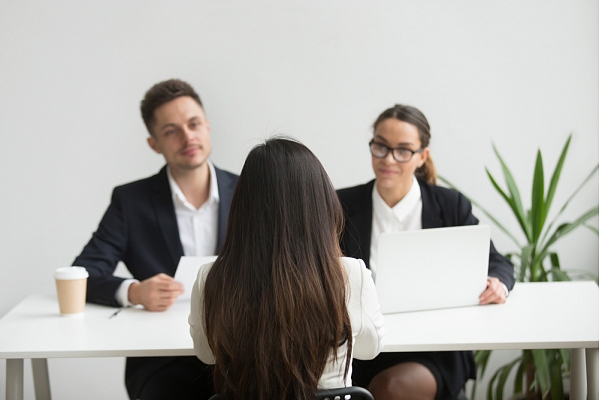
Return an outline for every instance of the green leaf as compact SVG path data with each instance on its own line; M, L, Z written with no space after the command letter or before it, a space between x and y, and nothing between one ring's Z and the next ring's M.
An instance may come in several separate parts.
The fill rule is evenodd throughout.
M586 279L593 280L598 284L598 275L597 275L586 270L580 269L567 269L569 270L565 270L569 275L570 276L575 279L578 280Z
M491 378L488 384L487 397L488 400L494 400L493 393L493 387L495 382L501 371L500 369L498 370L497 370ZM498 399L501 400L503 399Z
M588 175L584 180L571 195L567 200L558 213L553 219L546 230L543 236L542 241L543 242L560 216L564 211L567 207L570 202L576 195L587 183L594 175L599 169L598 163L595 167Z
M532 237L532 242L536 243L539 237L545 222L545 206L544 197L545 193L544 182L544 171L541 151L538 150L534 172L532 188L531 208L530 213L531 217Z
M554 252L553 252L549 254L550 256L550 257L552 268L556 268L560 269L560 264L558 256L558 254Z
M483 212L495 225L502 231L515 243L517 247L521 247L520 243L510 231L505 227L489 212L479 203L463 192L457 189L455 185L454 185L445 178L441 176L438 176L438 180L439 179L450 187L464 194L471 203Z
M534 262L532 270L533 270L536 277L536 279L531 281L538 282L548 282L548 276L546 271L543 266L541 258L539 261L534 260Z
M496 387L496 399L503 400L503 393L506 382L512 368L522 359L519 357L507 364L500 369L501 373L499 375Z
M570 202L587 183L595 174L598 170L600 164L597 164L577 188L571 195L567 200L560 210L559 213L560 214L564 211Z
M543 266L542 262L546 257L548 253L541 254L539 253L535 253L535 247L532 251L532 257L531 264L529 267L530 272L529 281L532 282L547 282L548 280L546 271Z
M553 281L571 281L571 279L567 273L559 268L553 268L552 267L551 272L553 279Z
M509 204L509 206L513 207L513 203L512 200L504 191L498 184L495 179L487 168L485 168L487 174L492 184L499 194L504 198L505 202Z
M470 399L475 399L476 392L477 388L477 384L478 380L476 378L473 382L473 384L471 390L471 394Z
M556 190L560 177L564 163L568 150L572 136L570 134L564 146L554 171L549 185L545 203L543 219L545 220L549 212Z
M569 233L575 229L579 226L583 224L589 219L599 214L599 208L600 207L596 206L586 212L574 221L570 223L564 223L557 228L556 230L544 245L540 254L547 252L548 248L555 242L562 237Z
M522 247L522 251L521 258L521 263L519 271L519 281L524 282L527 274L526 274L530 267L532 260L531 260L533 252L534 245L530 244ZM532 270L529 274L531 275Z
M474 356L477 370L476 379L474 380L471 392L471 399L474 399L476 394L478 378L480 380L483 376L492 351L490 350L476 350Z
M545 352L545 350L537 349L531 350L536 371L536 380L540 388L541 393L543 398L548 394L550 387L550 374L548 368L548 364Z
M567 375L570 375L571 359L571 350L569 349L560 349L559 351L560 353L563 367Z
M486 368L492 351L490 350L479 350L475 352L475 362L477 366L477 368L481 370L480 371L479 377L482 378L485 373Z
M513 393L515 394L519 393L523 393L523 384L525 377L526 369L526 365L525 361L523 357L521 357L521 361L518 367L515 375L514 388ZM471 397L472 400L475 397Z
M549 364L550 382L550 395L553 400L564 400L564 392L562 378L561 360L557 357L553 357ZM559 351L557 350L549 350L549 355L553 355Z
M502 196L513 212L513 214L517 219L526 237L528 242L530 242L530 237L529 233L528 222L522 212L520 213L514 200L506 194L498 184L487 168L486 169L487 175L497 192Z
M599 231L598 228L592 226L586 223L582 225L587 228L593 232L597 235L599 235Z
M519 222L530 243L532 243L532 236L531 227L526 219L524 210L522 205L521 198L518 188L512 174L497 150L495 146L493 146L494 151L501 164L504 176L513 205L513 211Z

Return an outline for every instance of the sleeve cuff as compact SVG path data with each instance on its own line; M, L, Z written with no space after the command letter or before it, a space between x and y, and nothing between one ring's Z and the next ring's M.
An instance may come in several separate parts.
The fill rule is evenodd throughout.
M130 301L129 303L128 295L128 291L131 284L139 281L135 279L125 279L121 284L115 295L116 300L121 306L125 307L134 306Z

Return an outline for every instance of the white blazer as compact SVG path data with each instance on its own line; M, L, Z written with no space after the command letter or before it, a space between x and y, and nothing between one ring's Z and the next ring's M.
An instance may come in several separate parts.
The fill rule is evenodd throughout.
M347 306L352 328L353 348L352 358L367 360L377 356L383 348L383 337L385 332L383 315L381 313L374 283L371 274L362 260L346 257L342 257L342 264L348 276L348 293ZM206 364L215 364L215 358L209 346L204 327L204 319L200 312L203 308L203 296L205 280L212 266L211 262L201 267L191 295L191 312L188 320L196 354L199 359ZM347 348L345 344L337 348L337 359L334 360L333 351L319 381L319 389L327 389L347 386L351 386L351 379L352 365L350 368L345 382L343 377Z

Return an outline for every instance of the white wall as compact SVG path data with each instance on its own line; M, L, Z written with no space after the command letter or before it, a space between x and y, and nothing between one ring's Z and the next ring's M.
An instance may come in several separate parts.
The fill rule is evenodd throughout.
M439 171L506 221L510 213L487 180L483 166L501 174L491 148L492 140L511 166L523 193L528 193L536 149L541 148L548 169L552 167L569 132L575 134L556 201L560 205L598 161L598 2L593 0L527 1L315 1L172 1L144 0L87 2L60 0L52 2L0 0L0 269L0 316L29 294L53 291L52 270L71 263L97 226L113 186L156 173L163 161L145 145L146 133L137 108L144 92L154 83L174 76L188 81L199 91L212 124L215 164L238 173L249 149L261 138L276 132L291 134L307 144L319 156L337 188L357 184L373 178L367 146L372 122L383 109L400 102L417 106L427 115L432 126L432 153ZM50 361L53 390L56 398L123 399L122 359ZM557 246L565 266L598 273L598 237L580 229ZM598 202L598 181L596 177L564 215L571 219ZM501 252L513 249L511 243L495 229L492 236ZM4 360L0 364L0 393L4 393ZM67 386L75 375L76 388ZM26 398L34 396L28 384ZM107 374L106 382L95 379Z

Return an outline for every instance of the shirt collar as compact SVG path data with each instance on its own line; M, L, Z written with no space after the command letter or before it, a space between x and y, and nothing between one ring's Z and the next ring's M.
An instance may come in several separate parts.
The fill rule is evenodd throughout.
M187 206L188 208L195 209L187 200L185 196L175 180L172 175L169 167L167 164L167 174L170 187L174 201L178 201L178 202ZM209 192L209 196L207 200L204 204L211 204L219 201L219 195L216 174L214 167L211 161L207 160L209 168L210 184Z
M381 196L377 189L377 184L374 184L372 196L374 212L379 215L384 216L389 216L393 215L401 222L409 216L412 212L417 203L421 201L421 193L420 186L415 176L413 175L412 185L409 191L400 202L393 207L390 208Z

